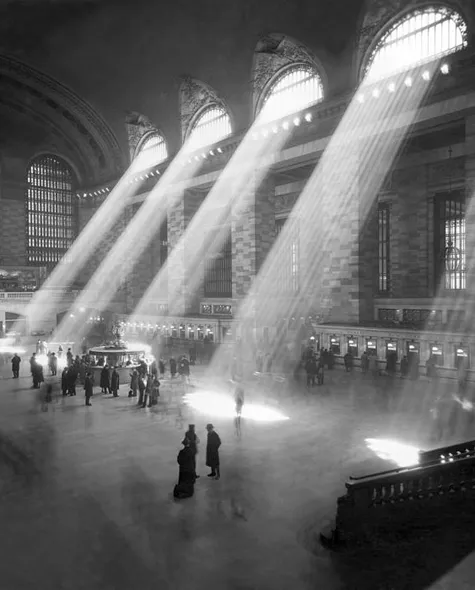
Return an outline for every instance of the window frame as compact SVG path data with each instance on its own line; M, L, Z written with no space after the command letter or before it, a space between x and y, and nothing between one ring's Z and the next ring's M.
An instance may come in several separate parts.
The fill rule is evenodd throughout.
M434 255L436 283L440 292L451 293L464 292L467 288L467 236L466 213L467 202L463 189L459 191L439 193L434 197ZM449 241L456 250L460 247L461 269L448 270L446 256L450 247ZM460 237L461 228L455 225L452 233L447 234L447 223L463 219L463 231ZM449 209L449 216L452 209L455 213L455 217L447 217L447 205ZM450 286L452 280L462 286ZM456 244L452 242L451 238L456 238ZM456 214L458 210L461 215Z
M210 247L206 249L206 254L204 262L204 274L203 283L204 297L217 299L224 298L232 298L233 282L232 228L230 227L216 227L209 230L207 233L206 239ZM225 238L220 247L218 252L214 252L212 246L216 239L225 231Z
M307 63L293 63L279 70L270 80L263 90L257 105L255 116L258 122L260 118L263 124L268 124L286 117L289 117L305 109L310 108L322 102L325 97L325 88L322 75L317 67ZM299 71L306 71L310 74L309 78L315 78L318 82L318 89L321 96L314 101L310 102L291 111L283 113L276 117L268 119L264 116L266 105L275 92L276 87L293 74Z
M435 3L409 10L400 14L389 22L379 33L369 48L367 52L361 68L360 77L361 81L365 79L372 83L391 77L433 61L440 59L445 56L454 54L468 46L469 39L468 28L468 21L460 11L445 4L439 4ZM441 21L453 21L462 36L462 45L457 45L443 52L435 54L427 58L413 62L409 65L400 67L390 71L382 76L371 76L370 72L377 56L384 47L388 46L387 39L400 27L411 20L420 16L434 12L445 12L446 16ZM436 23L429 23L418 30L414 35L415 36L423 30L433 27ZM409 32L401 37L410 37L411 33Z
M187 151L195 151L209 147L224 140L229 137L234 133L234 126L230 111L225 105L215 102L205 105L196 112L189 125L185 138L185 145L188 144ZM229 128L229 133L217 137L211 141L203 143L203 141L193 141L193 136L200 124L200 123L207 113L214 110L221 111L221 116L226 117Z
M391 204L388 202L378 202L377 215L378 261L378 291L381 295L390 293L391 287L391 273L390 240L391 210Z
M141 154L143 155L145 151L159 148L159 145L163 145L164 147L165 156L161 159L154 162L150 159L150 165L148 162L140 167L140 170L143 170L151 168L160 164L169 159L168 146L166 139L162 133L158 131L151 131L145 134L141 139L135 151L134 160L137 160ZM146 148L147 143L156 138L161 140L158 145Z
M26 195L25 202L26 224L26 243L27 263L31 266L39 266L54 267L62 260L67 260L66 255L77 236L78 230L78 205L75 193L77 182L77 178L74 170L67 160L57 154L40 154L31 160L26 171ZM57 199L58 193L67 199L62 201ZM53 169L52 163L56 164L57 170ZM36 165L38 170L34 171ZM50 175L48 176L48 166Z
M279 240L288 220L292 225L291 229L287 228L287 232L293 232L289 239L289 243L284 245L286 247L281 249L284 258L279 265L278 287L278 292L283 295L294 295L300 293L301 264L300 229L297 219L288 217L280 217L275 219L275 241Z

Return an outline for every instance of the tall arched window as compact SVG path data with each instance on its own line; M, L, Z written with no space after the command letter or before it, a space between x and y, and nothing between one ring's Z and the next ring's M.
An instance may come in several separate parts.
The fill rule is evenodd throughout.
M223 139L232 133L232 128L230 116L223 107L216 105L212 105L204 109L194 123L189 136L188 143L189 149L193 150L213 144Z
M428 7L413 12L401 19L385 33L371 55L366 70L366 77L368 81L374 81L458 51L467 45L467 26L461 16L453 10L445 7Z
M67 252L76 237L77 221L77 210L74 195L74 177L71 169L66 162L53 155L47 155L36 158L30 165L27 175L27 224L28 262L33 265L55 266Z
M306 66L298 66L287 70L273 83L264 98L259 116L259 122L266 123L284 117L299 111L316 103L323 99L323 87L320 77L314 69Z
M147 135L140 145L136 157L138 160L138 165L141 170L153 167L154 166L167 159L168 155L167 147L165 139L161 134L153 132Z

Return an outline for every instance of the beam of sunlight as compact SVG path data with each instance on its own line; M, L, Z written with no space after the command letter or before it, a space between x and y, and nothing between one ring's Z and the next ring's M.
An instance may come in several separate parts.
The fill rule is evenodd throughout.
M416 75L410 90L403 82L404 76L395 79L396 91L378 95L370 105L354 99L349 106L306 185L252 285L247 296L241 303L238 315L238 324L254 326L254 316L258 317L259 325L273 327L284 318L307 315L309 310L329 298L332 306L332 294L340 290L342 277L353 276L352 283L358 275L358 252L359 234L367 219L379 190L403 143L406 133L417 118L418 109L428 89L428 83ZM279 279L282 264L297 230L302 257L305 263L298 291L290 297L278 298L280 291ZM355 96L370 90L364 82ZM356 296L353 304L348 293L348 304L359 305L361 300ZM273 354L282 344L275 339ZM332 260L333 255L339 248L340 256ZM216 356L215 364L221 360Z
M290 128L281 128L279 132L263 135L257 131L260 125L259 119L250 129L195 214L166 261L136 307L132 321L137 320L146 310L151 299L158 296L164 277L168 276L169 269L186 266L181 281L169 281L169 315L183 313L179 308L180 296L186 284L187 293L195 293L204 279L204 272L200 263L207 257L218 254L226 238L231 221L240 220L252 203L254 196L267 172L273 155L279 152L291 133ZM211 241L205 238L209 229L220 228Z
M108 196L78 236L71 247L61 261L55 267L38 292L35 293L25 312L30 329L34 330L42 325L43 319L56 310L57 302L51 295L51 291L68 288L86 265L92 254L99 246L102 239L118 222L126 207L130 198L140 185L131 181L141 169L141 156L139 155L132 163Z
M420 451L417 447L389 439L382 439L366 438L365 442L368 448L376 454L379 458L396 463L400 467L409 467L418 465L420 461Z
M201 391L184 395L184 402L195 410L210 417L223 418L232 418L236 417L235 401L228 395L212 392ZM290 418L279 411L279 410L262 405L249 403L245 403L243 407L241 417L258 422L276 422L289 420Z
M77 341L86 330L86 326L81 320L77 310L84 308L104 309L111 301L131 272L133 267L158 231L166 216L167 208L172 209L183 193L189 180L201 163L194 159L187 165L186 144L170 164L121 235L97 269L85 288L77 299L71 313L67 314L57 329L54 338L60 342L72 335Z

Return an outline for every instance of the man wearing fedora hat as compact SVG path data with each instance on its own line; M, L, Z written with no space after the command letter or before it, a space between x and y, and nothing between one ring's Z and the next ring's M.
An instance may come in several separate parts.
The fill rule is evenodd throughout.
M206 452L206 465L211 468L211 472L207 477L213 477L218 480L220 476L219 449L221 442L219 435L214 431L214 426L211 424L207 424L206 429L208 432Z

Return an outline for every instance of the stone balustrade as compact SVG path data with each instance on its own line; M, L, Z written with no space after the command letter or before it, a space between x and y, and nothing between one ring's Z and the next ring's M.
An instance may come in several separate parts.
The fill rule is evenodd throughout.
M332 531L332 541L353 541L373 537L376 531L389 531L394 532L402 528L409 529L413 526L423 526L449 517L449 514L462 516L464 510L469 508L475 497L475 440L421 453L421 464L413 467L395 469L358 478L350 477L346 485L347 493L338 499L337 506L336 526ZM322 534L322 540L329 541L328 537Z

